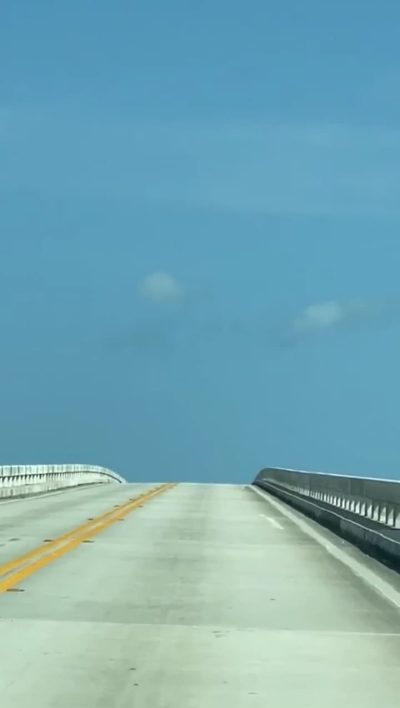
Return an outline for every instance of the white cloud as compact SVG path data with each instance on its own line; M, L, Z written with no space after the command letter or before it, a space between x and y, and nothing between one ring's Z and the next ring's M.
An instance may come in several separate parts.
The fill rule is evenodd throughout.
M139 285L139 293L146 299L156 303L162 304L179 303L183 300L185 292L183 287L175 277L166 273L159 272L148 275Z
M348 308L337 301L333 300L327 302L308 306L295 321L295 328L302 331L324 329L331 327L339 323L346 317Z
M387 303L372 302L368 302L361 299L345 301L332 300L310 305L303 310L294 322L293 329L298 333L310 333L322 330L326 330L340 325L349 324L355 325L367 321L382 319L383 316L389 314L389 307Z

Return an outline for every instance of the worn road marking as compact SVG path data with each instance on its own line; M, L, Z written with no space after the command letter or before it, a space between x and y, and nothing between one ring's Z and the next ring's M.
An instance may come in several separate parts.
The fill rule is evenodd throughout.
M130 500L118 508L114 508L100 515L51 541L40 546L0 566L0 594L15 586L22 580L78 546L83 542L91 538L123 518L130 513L163 492L175 486L174 484L164 484L150 491Z
M283 526L275 519L272 517L268 516L265 514L259 514L260 517L263 518L271 524L274 528L279 530L283 530Z

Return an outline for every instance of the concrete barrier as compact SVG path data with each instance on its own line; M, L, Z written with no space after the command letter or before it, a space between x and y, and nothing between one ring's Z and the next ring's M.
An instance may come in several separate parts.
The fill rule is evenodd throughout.
M335 475L277 468L266 468L257 475L254 484L277 496L361 548L365 552L400 571L400 481Z
M21 497L90 484L115 483L124 483L125 481L120 475L106 468L90 465L69 464L65 465L26 465L0 466L0 498Z

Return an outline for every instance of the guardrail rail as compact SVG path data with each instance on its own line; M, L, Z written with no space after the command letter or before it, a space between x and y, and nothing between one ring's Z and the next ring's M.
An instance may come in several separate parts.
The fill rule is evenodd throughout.
M394 567L400 570L400 481L375 478L354 477L281 468L265 468L257 476L253 484L279 497L357 545L363 550Z
M49 491L91 484L118 483L124 483L125 479L111 470L100 466L76 464L66 464L64 465L22 465L0 466L0 498L28 496Z

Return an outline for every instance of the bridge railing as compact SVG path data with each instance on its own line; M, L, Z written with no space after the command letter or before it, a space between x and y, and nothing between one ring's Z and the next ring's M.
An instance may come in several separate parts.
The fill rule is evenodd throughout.
M0 466L0 498L19 496L29 496L33 494L89 484L116 483L124 483L125 481L121 476L111 470L100 466L76 464L66 464L64 465L22 465Z
M278 468L266 468L259 473L254 482L255 485L275 495L358 547L365 552L400 572L400 481L391 480L353 477Z
M255 485L284 490L291 492L306 499L319 501L331 507L348 511L357 516L366 518L385 526L400 530L400 481L393 480L353 477L278 468L266 468L259 473L255 481Z

